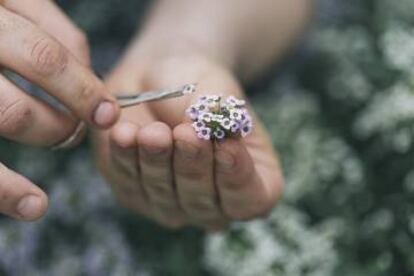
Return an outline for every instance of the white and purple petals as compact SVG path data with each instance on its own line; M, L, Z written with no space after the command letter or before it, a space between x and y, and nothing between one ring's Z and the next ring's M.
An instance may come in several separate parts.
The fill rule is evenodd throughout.
M197 121L192 124L193 128L197 131L201 129L206 127L205 123L201 121Z
M198 118L199 113L198 109L194 106L192 106L186 110L186 112L192 120L194 120Z
M213 95L209 95L200 97L195 104L191 105L187 110L187 113L193 122L192 126L200 139L211 140L221 140L227 137L245 137L252 132L253 125L252 120L245 106L245 101L232 96L229 97L224 100L221 96Z
M221 129L217 129L219 130L214 131L214 136L215 138L220 140L225 138L225 132Z
M253 126L254 125L250 122L246 122L248 123L243 123L239 129L240 129L241 136L244 137L245 137L251 133Z
M221 120L220 123L221 127L227 130L229 130L234 122L235 121L233 121L228 118L225 118Z
M230 106L237 107L243 107L245 106L245 102L244 100L240 100L233 96L231 96L226 99L226 104Z
M211 130L212 132L211 128L207 127L202 127L204 128L200 128L197 132L198 137L205 140L210 140L211 136Z

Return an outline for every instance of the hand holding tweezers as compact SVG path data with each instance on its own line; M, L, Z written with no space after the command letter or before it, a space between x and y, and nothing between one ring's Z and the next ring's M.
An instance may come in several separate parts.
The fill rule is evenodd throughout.
M188 94L194 93L195 91L196 84L187 84L180 87L141 92L134 94L130 94L120 95L116 96L118 102L121 107L127 107L136 105L147 102L179 97ZM52 147L54 150L67 148L71 146L78 137L86 128L86 124L84 121L80 121L73 133L63 141Z
M187 84L179 87L163 89L150 91L140 92L135 94L127 95L120 95L116 96L118 102L121 107L127 107L139 104L146 102L162 100L172 98L178 97L195 92L196 84Z

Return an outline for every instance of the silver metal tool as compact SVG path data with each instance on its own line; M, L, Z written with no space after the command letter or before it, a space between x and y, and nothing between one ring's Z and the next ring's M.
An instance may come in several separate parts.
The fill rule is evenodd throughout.
M155 101L178 97L195 92L196 84L187 84L179 87L156 90L141 92L134 94L130 94L120 95L116 96L118 102L121 107L127 107L137 105L146 102ZM86 128L86 125L84 121L80 121L72 134L63 141L52 147L53 150L63 149L68 148L77 140L81 133L83 133Z
M146 102L155 101L172 98L179 97L184 95L193 93L195 92L196 84L188 84L175 88L171 88L156 90L141 92L135 94L129 95L120 95L116 96L118 102L121 107L126 107L135 105L140 104Z

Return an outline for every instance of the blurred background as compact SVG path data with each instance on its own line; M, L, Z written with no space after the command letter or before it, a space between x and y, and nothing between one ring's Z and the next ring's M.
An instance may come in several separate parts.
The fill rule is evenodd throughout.
M0 139L0 154L3 162L27 176L47 191L51 199L50 208L46 216L36 223L24 223L0 217L0 275L233 275L248 276L275 275L343 276L414 275L414 88L414 0L352 0L344 1L322 0L317 3L315 18L297 49L262 82L247 89L253 103L271 133L275 146L280 153L286 177L285 197L268 219L234 225L229 232L208 235L195 229L169 231L116 206L109 189L95 171L87 140L79 149L69 152L54 152L20 146ZM90 36L94 66L98 72L106 73L125 48L145 12L149 1L93 0L57 1ZM37 89L22 81L26 88Z

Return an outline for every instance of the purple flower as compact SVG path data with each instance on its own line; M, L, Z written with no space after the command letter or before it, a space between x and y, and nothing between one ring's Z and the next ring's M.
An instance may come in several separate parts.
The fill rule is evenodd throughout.
M242 123L246 123L251 121L251 118L246 109L242 109L244 110L241 110L240 119Z
M230 106L235 107L243 107L245 105L245 101L244 100L240 100L233 96L231 96L226 99L226 103Z
M233 121L231 126L230 129L232 133L237 133L237 132L240 128L240 124L234 121Z
M212 119L214 121L218 123L220 123L225 119L224 115L218 114L213 114Z
M227 118L223 118L225 119L222 119L220 123L222 127L228 130L229 130L234 122L234 121L231 120Z
M210 95L208 96L207 97L207 101L211 102L212 101L219 102L221 99L221 97L217 95Z
M199 129L197 132L198 137L205 140L210 140L211 136L211 129L207 127L206 127Z
M250 123L246 124L245 124L241 126L240 131L242 137L245 137L251 133L253 125Z
M197 131L201 129L206 127L205 123L201 121L197 121L192 124L193 128Z
M208 111L208 107L207 104L203 103L199 103L195 105L195 107L198 111L199 113L206 112Z
M225 132L223 130L219 129L215 131L214 134L215 137L220 140L224 138L225 136Z
M200 114L198 117L199 120L202 120L206 122L211 122L214 114L213 114L209 112L207 112Z
M241 120L243 114L243 111L238 109L234 109L230 111L230 119L238 121L242 121Z
M240 100L232 96L229 97L223 101L222 96L212 95L199 97L198 101L187 109L187 113L193 122L192 125L200 139L211 140L215 139L220 140L230 136L239 135L243 137L251 133L253 125L252 120L246 108L244 108L245 102L244 100Z
M197 118L199 114L199 111L198 110L195 106L192 106L186 110L186 112L192 120L198 119Z

